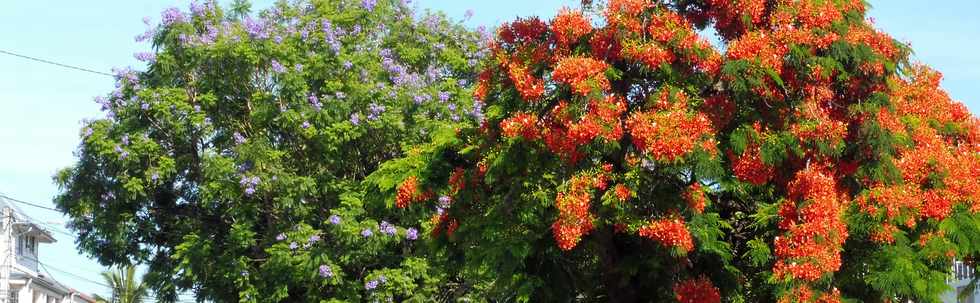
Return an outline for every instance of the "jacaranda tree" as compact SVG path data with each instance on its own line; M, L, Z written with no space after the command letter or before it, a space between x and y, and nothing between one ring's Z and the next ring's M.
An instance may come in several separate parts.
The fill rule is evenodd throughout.
M219 302L424 301L452 293L442 282L446 276L437 259L426 259L417 221L403 221L388 206L364 202L361 181L387 159L404 156L415 143L452 140L456 125L473 125L482 116L480 107L473 108L471 85L476 78L475 67L482 53L477 41L487 39L440 15L414 13L408 0L314 0L281 2L258 13L251 13L246 1L235 1L227 11L210 1L192 3L188 12L171 7L138 40L150 40L154 51L135 55L148 64L145 70L118 70L116 91L98 98L106 117L85 122L77 163L56 175L61 191L55 202L71 218L70 227L78 233L78 247L105 264L147 264L146 281L159 299L172 302L179 292L192 291L199 299Z
M627 302L838 302L938 302L954 259L973 264L980 251L980 122L939 88L940 73L909 61L910 48L872 27L862 0L611 0L592 12L563 9L552 21L529 18L502 25L491 45L474 93L486 109L483 124L459 129L457 139L430 142L409 156L388 162L368 178L378 196L393 200L407 218L422 219L451 280L466 286L469 293L495 301L567 302L572 301ZM712 30L722 39L713 43L706 38Z

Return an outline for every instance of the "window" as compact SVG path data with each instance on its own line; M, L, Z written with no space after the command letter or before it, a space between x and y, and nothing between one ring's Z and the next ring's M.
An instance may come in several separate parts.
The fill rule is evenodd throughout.
M36 239L34 236L28 236L27 239L27 245L28 251L32 254L36 255L36 250L37 246Z
M19 290L16 290L12 289L9 291L8 302L13 303L18 303L19 296L18 295Z

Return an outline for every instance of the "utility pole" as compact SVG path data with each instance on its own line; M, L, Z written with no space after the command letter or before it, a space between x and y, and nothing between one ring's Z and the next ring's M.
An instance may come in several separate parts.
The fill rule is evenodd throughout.
M3 256L3 261L0 265L0 303L9 303L10 294L10 277L13 258L13 249L14 242L11 238L12 234L12 209L9 207L3 207L0 211L1 218L0 219L0 228L2 228L2 239L0 239L0 248L2 248Z

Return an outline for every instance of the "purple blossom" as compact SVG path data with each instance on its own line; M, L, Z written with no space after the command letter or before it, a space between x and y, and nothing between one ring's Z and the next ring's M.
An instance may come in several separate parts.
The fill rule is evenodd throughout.
M451 103L447 105L447 109L450 111L455 112L457 109L457 105L455 103Z
M244 191L247 196L250 196L254 194L256 190L252 187L247 187Z
M380 283L385 284L387 281L386 276L382 275L380 275L378 279Z
M408 228L406 231L406 239L414 241L415 240L418 238L418 230L414 228Z
M151 180L153 181L157 181L159 178L159 174L155 172L151 175Z
M174 7L166 8L161 14L162 18L162 24L166 26L172 25L172 24L184 22L184 16L182 12L178 9Z
M266 33L266 25L264 20L260 19L254 19L248 15L243 22L244 29L249 36L253 38L262 39L268 38L268 33Z
M414 103L417 105L421 105L426 100L425 96L421 95L417 95L413 97Z
M294 250L298 248L298 244L296 242L292 242L289 244L289 248L292 250Z
M238 132L234 132L233 135L234 140L236 144L242 144L246 142L246 139Z
M93 133L94 132L92 128L90 127L85 127L83 131L83 135L85 138L90 137Z
M311 126L309 122L308 121L304 121L301 126L303 129L307 129Z
M448 196L444 195L438 199L439 204L438 204L440 208L449 208L452 202L452 198Z
M124 134L121 138L121 142L125 147L125 145L129 145L130 141L128 134Z
M341 223L341 219L339 216L335 215L331 215L328 220L329 220L330 223L334 225L338 225Z
M206 13L207 5L201 5L196 2L197 1L193 1L189 4L189 8L193 16L202 16Z
M468 20L472 18L473 17L475 13L473 9L467 9L464 14L464 19Z
M286 70L284 66L277 61L278 60L273 59L270 63L272 70L277 73L284 73Z
M118 145L116 145L114 149L116 153L117 153L121 154L119 156L120 159L124 159L128 157L128 152L122 149L122 147Z
M377 3L377 0L362 0L362 5L365 9L369 11L373 11Z
M375 103L371 103L369 106L370 113L368 114L367 119L372 120L376 120L380 118L380 115L384 113L386 109L384 105L380 105Z
M333 276L334 274L331 267L327 265L321 265L319 268L319 275L324 278L329 278Z
M386 221L382 221L379 225L379 229L383 234L390 235L388 236L393 235L397 233L397 228Z
M360 115L357 113L352 113L349 120L354 126L359 125L360 121Z
M154 63L156 60L156 54L151 52L139 52L134 54L134 57L138 60L142 62Z
M321 239L322 238L318 235L312 235L311 237L310 235L309 241L310 243L314 243L320 241Z
M278 241L282 241L286 239L286 235L283 233L279 233L276 237L275 239Z
M143 102L142 104L141 102L140 108L143 110L148 110L150 106L149 105L148 103Z
M283 37L280 35L276 35L275 37L274 35L273 41L277 44L282 44L283 42Z
M314 94L310 94L308 97L308 100L311 106L318 111L322 110L322 105L319 101L318 97Z
M115 198L115 197L114 193L110 192L106 192L108 193L105 193L101 196L102 200L111 200Z
M343 63L344 68L349 70L350 69L353 67L353 63L350 61L348 60Z
M294 70L297 72L302 72L303 70L303 65L299 63L296 63L294 66Z
M338 36L337 38L339 29L335 29L330 21L324 18L321 23L322 29L324 36L325 43L330 46L334 53L339 53L341 49L341 45Z
M340 99L344 99L346 98L346 94L344 92L338 91L339 92L335 92L335 98Z
M367 228L363 230L362 229L361 235L366 238L372 236L373 234L373 230L372 232L371 228Z
M483 103L479 101L477 101L473 103L473 107L471 113L470 113L478 122L482 123L484 117L483 112Z
M378 285L378 281L374 280L372 280L365 283L365 289L367 290L371 290L375 289Z
M450 93L441 91L438 93L438 97L441 102L445 102L449 100L451 96Z

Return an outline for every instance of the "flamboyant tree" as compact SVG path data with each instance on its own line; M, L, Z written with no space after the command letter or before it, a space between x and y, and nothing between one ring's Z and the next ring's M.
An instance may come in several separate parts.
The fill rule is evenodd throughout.
M440 15L414 13L408 0L314 0L281 2L254 15L245 1L235 1L230 10L223 10L212 1L192 3L188 11L171 8L137 40L150 40L154 51L135 55L148 64L145 70L119 70L116 91L97 99L107 116L85 123L75 165L60 172L55 180L62 189L55 202L71 218L70 227L78 233L78 248L106 264L147 264L146 282L161 300L173 301L179 291L192 291L198 299L219 302L293 302L395 300L425 301L453 290L440 283L444 275L437 259L425 259L417 222L403 221L385 205L364 203L360 181L387 159L402 156L413 144L452 137L451 125L474 124L481 116L480 108L473 108L471 85L482 52L476 41L487 39Z
M474 94L485 105L486 121L478 126L457 129L458 139L430 142L408 157L386 163L367 180L376 184L378 196L390 198L406 217L427 220L425 231L448 262L446 272L478 297L507 301L720 302L938 302L954 258L972 263L980 250L980 124L962 104L952 101L939 87L940 73L909 61L910 48L879 31L865 18L866 6L862 0L612 0L593 12L564 9L550 22L531 17L504 24L497 32ZM712 29L722 39L713 43L704 34Z

